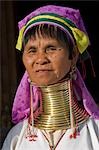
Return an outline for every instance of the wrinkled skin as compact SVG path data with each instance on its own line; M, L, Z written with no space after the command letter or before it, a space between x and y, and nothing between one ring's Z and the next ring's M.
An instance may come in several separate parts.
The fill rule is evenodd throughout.
M69 71L73 64L74 60L70 60L69 57L69 55L68 48L61 43L60 43L55 39L50 38L36 37L35 40L32 36L28 41L24 48L23 57L23 62L31 80L33 82L40 86L44 85L48 85L53 84L58 82L62 79L64 78L64 77Z

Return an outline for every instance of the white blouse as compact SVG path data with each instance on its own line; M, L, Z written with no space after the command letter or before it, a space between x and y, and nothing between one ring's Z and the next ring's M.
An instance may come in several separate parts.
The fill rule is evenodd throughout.
M54 134L54 144L57 145L55 149L52 150L99 150L99 120L95 120L91 118L89 118L86 123L81 124L79 127L80 135L75 138L70 139L70 137L71 129L69 129L65 132L63 136L61 136L62 131L60 130L56 131ZM41 130L37 129L37 136L38 136L36 141L30 141L25 137L26 133L27 125L28 123L26 119L23 123L20 123L15 126L9 133L6 139L5 140L2 150L51 150L49 144L48 140L46 138L47 134L46 133L44 137L44 133ZM58 144L57 143L57 141L59 141ZM59 140L60 137L60 142Z

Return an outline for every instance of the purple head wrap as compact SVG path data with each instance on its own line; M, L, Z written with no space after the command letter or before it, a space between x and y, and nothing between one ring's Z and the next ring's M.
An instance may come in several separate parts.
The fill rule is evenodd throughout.
M27 72L25 72L16 93L13 105L12 114L12 121L15 123L17 123L22 120L28 117L30 112L30 88L29 84L28 79L29 78ZM85 32L86 32L83 21L80 14L79 10L76 10L71 8L58 6L52 5L47 5L49 6L44 6L37 9L24 18L23 20L18 23L20 29L33 17L43 13L54 13L64 17L70 20L81 30ZM99 119L99 109L97 105L95 103L93 99L88 91L86 87L78 70L77 71L77 78L74 82L73 80L73 86L77 88L79 93L79 89L81 92L82 98L84 106L87 112L94 118ZM39 107L39 105L41 98L41 93L39 89L39 88L34 86L33 89L33 93L34 97L33 100L34 110L35 112L38 111Z
M29 77L27 72L26 71L22 79L21 80L21 81L16 93L13 105L12 114L12 119L14 123L17 123L22 120L27 118L29 116L30 112L30 88ZM40 89L35 86L33 86L33 103L35 115L37 115L37 112L39 115L39 108L40 100L42 100Z
M21 29L29 20L35 16L39 15L43 13L53 13L61 16L70 20L81 30L85 32L86 32L86 31L81 15L79 10L77 8L77 10L72 8L59 6L51 5L46 5L48 6L44 6L37 9L28 15L22 20L18 23L19 29Z

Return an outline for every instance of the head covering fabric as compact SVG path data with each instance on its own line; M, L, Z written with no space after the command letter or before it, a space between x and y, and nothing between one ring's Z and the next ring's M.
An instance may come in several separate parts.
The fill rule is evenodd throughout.
M13 105L12 114L12 119L14 123L17 123L22 120L27 118L29 116L30 112L30 88L29 77L27 71L26 71L23 76L17 90L14 101ZM33 98L34 98L33 100L34 112L38 112L36 111L39 110L39 106L41 98L41 94L39 88L38 88L35 86L33 86Z
M85 32L86 32L86 31L81 15L79 10L77 9L75 9L67 7L60 6L50 5L46 5L48 6L44 6L37 9L28 15L22 20L18 23L19 29L20 29L32 18L38 15L46 13L53 13L61 16L70 20L81 30Z
M47 5L49 6L45 6L38 9L29 15L25 17L22 21L19 22L19 35L16 47L19 50L23 49L22 48L22 42L24 38L24 32L28 31L30 28L38 24L38 25L44 23L55 25L55 23L57 27L61 27L63 30L68 31L68 29L73 33L71 34L73 34L72 38L74 38L79 51L81 54L85 51L89 44L89 39L86 33L81 16L79 10L72 9L67 7L57 6L51 5ZM67 26L68 28L67 30Z

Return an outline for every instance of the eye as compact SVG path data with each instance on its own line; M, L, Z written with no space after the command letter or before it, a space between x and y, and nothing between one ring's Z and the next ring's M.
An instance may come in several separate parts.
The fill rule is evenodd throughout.
M60 51L64 48L60 47L50 46L46 48L46 52L50 52L48 53L52 52L51 53L59 51Z
M55 47L47 47L46 50L46 51L50 52L48 51L56 51L58 49Z
M29 48L28 53L36 53L37 52L36 48Z

